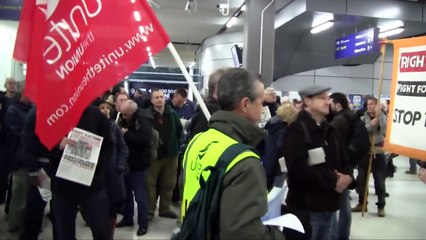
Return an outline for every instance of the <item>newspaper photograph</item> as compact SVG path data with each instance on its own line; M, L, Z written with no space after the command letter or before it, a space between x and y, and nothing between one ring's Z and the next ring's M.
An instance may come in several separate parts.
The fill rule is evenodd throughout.
M101 148L103 137L99 136L87 131L77 128L75 128L69 133L68 138L74 140L78 143L74 146L68 144L66 145L57 171L56 176L67 180L82 184L87 186L91 185L96 168Z
M271 118L271 114L268 106L264 106L263 109L262 113L261 118L258 124L258 127L263 128L264 128L266 124Z

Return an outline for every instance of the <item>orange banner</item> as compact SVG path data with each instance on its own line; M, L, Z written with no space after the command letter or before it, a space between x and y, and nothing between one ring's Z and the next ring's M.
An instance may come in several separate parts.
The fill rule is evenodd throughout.
M385 148L386 150L406 156L426 161L426 142L424 138L426 135L426 37L419 37L392 41L394 48L393 77L391 92L391 102L389 112L389 116L386 133Z

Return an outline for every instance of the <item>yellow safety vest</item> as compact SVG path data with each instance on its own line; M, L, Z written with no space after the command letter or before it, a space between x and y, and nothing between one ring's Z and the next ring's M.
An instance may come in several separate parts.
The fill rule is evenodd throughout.
M215 166L219 158L226 149L232 145L239 142L214 129L210 129L205 132L197 135L191 140L185 153L183 161L185 183L184 184L183 197L181 207L181 217L182 223L185 216L185 213L200 187L199 180L202 170L209 166ZM236 164L240 161L248 157L259 158L258 155L251 151L244 151L237 156L227 167L226 172L227 172ZM211 171L203 171L203 178L207 181Z

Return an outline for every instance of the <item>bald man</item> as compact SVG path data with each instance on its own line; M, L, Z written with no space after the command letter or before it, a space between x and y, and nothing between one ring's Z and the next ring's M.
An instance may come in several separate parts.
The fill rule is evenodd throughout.
M126 194L127 196L125 202L122 220L115 226L118 228L129 226L133 226L134 203L133 199L133 195L137 204L138 216L138 225L137 236L141 236L146 234L148 229L148 214L147 210L148 204L147 187L146 178L147 170L150 165L150 142L152 138L152 126L153 118L149 111L143 109L139 109L137 104L132 100L127 100L121 104L120 111L121 117L118 124L122 129L124 138L129 149L128 164L130 172L125 175Z
M0 159L5 161L0 161L0 204L5 201L6 194L8 186L8 177L9 173L7 169L9 168L5 162L7 158L5 155L5 150L7 142L5 136L4 125L3 127L4 121L4 117L8 108L12 102L15 98L16 86L16 80L10 77L6 79L4 85L6 91L0 91Z

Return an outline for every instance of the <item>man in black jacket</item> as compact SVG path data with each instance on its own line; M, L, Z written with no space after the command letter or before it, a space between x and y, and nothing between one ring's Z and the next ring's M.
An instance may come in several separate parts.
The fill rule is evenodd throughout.
M23 129L26 115L31 108L31 104L28 98L23 95L25 86L25 82L21 81L17 84L16 95L17 100L13 102L7 110L4 119L4 127L5 137L7 140L6 145L6 160L9 165L9 169L11 174L12 184L11 190L12 194L8 191L8 196L12 196L10 200L9 215L9 231L15 231L20 230L23 216L28 184L28 173L23 163L21 155L20 142L22 130Z
M351 120L356 117L354 113L349 109L349 103L347 97L342 93L337 92L330 95L331 103L331 109L334 114L334 116L330 123L331 126L335 129L337 133L338 139L346 149L351 132ZM338 223L334 225L333 230L333 236L337 239L343 239L341 240L349 239L351 226L351 212L350 193L348 188L342 192L340 204L339 214L339 218ZM351 162L352 172L353 170L353 163ZM350 154L348 151L346 154ZM347 155L348 159L349 157L351 156Z
M49 177L53 178L55 174L52 169L51 160L52 157L50 152L40 141L35 132L36 120L36 109L34 106L28 113L26 117L24 127L22 132L20 148L21 147L23 162L28 170L30 184L28 186L24 217L20 240L37 239L41 230L45 208L47 203L42 197L38 188L40 186L43 176L39 170L43 168ZM53 239L57 239L53 218L51 218L52 221Z
M340 195L349 185L353 180L351 169L343 153L343 146L339 145L336 135L335 130L327 124L324 117L329 113L329 87L313 86L300 91L299 94L303 100L304 108L299 114L297 120L290 125L285 136L285 144L284 155L288 171L288 185L289 189L286 201L289 208L309 214L313 240L320 239L330 239L333 221L335 221L336 216L336 212L339 208Z
M217 100L217 84L220 78L227 69L228 68L221 68L211 73L209 77L208 88L208 94L207 98L205 102L208 110L212 114L220 109L219 104ZM208 126L208 121L205 116L200 107L198 107L196 113L193 117L189 126L188 127L189 140L193 138L197 134L204 131L208 130L209 124Z
M97 135L103 137L100 153L91 185L87 186L57 177L52 178L51 186L52 194L52 205L58 240L67 239L75 239L75 220L78 207L84 213L85 219L91 230L94 239L112 239L112 227L109 216L109 204L106 192L105 179L105 167L111 159L113 148L112 135L109 120L95 107L89 106L83 113L76 127ZM64 149L67 144L74 145L78 143L70 138L64 137L60 143L52 151L52 161L55 168L58 167Z
M0 203L6 202L6 194L8 190L9 185L10 161L6 155L6 150L7 152L6 146L8 141L5 135L4 126L4 117L8 108L16 99L16 87L17 83L14 78L6 78L4 86L6 90L5 92L0 91ZM8 203L5 208L6 214L8 211ZM10 193L8 196L8 202L10 201Z
M117 224L117 228L128 226L133 226L134 203L133 196L134 195L138 210L138 223L139 227L137 231L137 236L141 236L147 233L148 225L148 215L147 208L148 204L147 195L147 187L146 178L147 170L150 164L150 142L152 138L152 116L148 110L142 109L138 109L138 105L132 100L127 100L121 105L120 112L122 117L118 124L122 129L124 137L129 149L128 163L130 171L125 177L126 193L126 197L122 220Z

